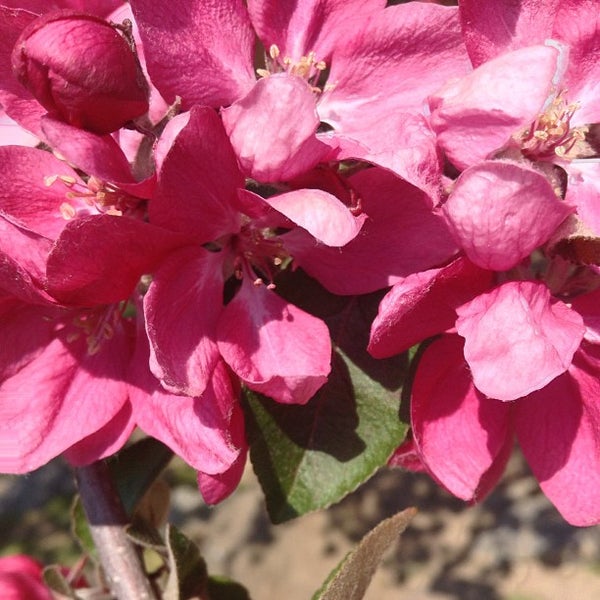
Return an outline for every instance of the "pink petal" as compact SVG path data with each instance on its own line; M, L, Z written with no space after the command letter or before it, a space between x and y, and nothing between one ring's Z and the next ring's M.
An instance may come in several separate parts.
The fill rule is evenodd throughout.
M365 160L392 171L427 194L433 207L438 204L441 192L442 170L442 161L435 136L424 117L419 114L400 113L395 110L392 114L384 113L369 113L370 126L360 131L348 131L347 134L360 141L365 149L361 152L348 152L348 157ZM387 135L380 135L383 130Z
M477 66L503 53L525 46L543 43L545 39L552 37L552 29L558 7L562 0L520 0L516 3L512 0L497 0L493 2L482 2L478 0L462 0L459 6L462 27L465 43L474 66Z
M461 170L486 158L494 151L503 147L516 132L529 125L542 110L545 102L553 88L553 79L557 68L558 50L548 46L531 46L502 55L484 64L468 75L458 80L453 80L430 97L431 125L438 136L438 142L451 162Z
M115 416L105 425L97 431L69 448L63 454L70 464L76 466L86 465L110 456L121 450L128 440L136 426L132 413L131 403L127 402Z
M54 239L66 225L67 221L61 211L61 206L67 203L68 188L59 181L50 186L50 178L63 176L82 183L75 171L48 152L31 148L16 146L0 147L0 177L2 184L0 191L0 211L8 214L17 219L21 224L47 238Z
M0 108L0 145L16 145L34 147L39 143L39 139L24 129L6 114L4 110Z
M233 384L230 376L222 361L218 363L211 376L204 394L199 397L175 396L165 391L152 376L147 366L148 358L147 342L142 341L138 349L133 377L135 386L130 391L135 418L140 428L149 435L161 441L169 447L180 457L193 467L214 475L226 472L245 450L241 409L238 403L239 387Z
M199 490L206 504L211 505L219 503L231 494L237 487L242 477L246 463L247 451L244 449L233 464L223 473L211 474L199 471L197 476Z
M142 275L151 271L161 259L174 249L189 243L189 239L127 216L102 214L80 217L68 222L51 251L47 265L47 279L48 291L54 296L64 302L90 305L111 303L128 298Z
M348 180L363 211L368 217L356 238L340 249L315 245L314 239L298 229L282 236L286 247L300 266L332 292L338 294L362 294L386 287L414 272L428 269L447 261L456 251L455 243L443 219L429 210L430 200L419 190L384 169L374 168L359 172Z
M600 433L600 385L598 381L600 358L597 348L577 352L568 372L556 379L543 389L518 402L515 417L516 432L523 451L544 492L569 523L578 526L594 525L600 523Z
M357 28L362 28L371 15L381 11L385 6L385 0L283 0L249 0L248 5L249 13L256 31L267 49L273 44L277 44L282 57L289 57L297 61L311 51L315 52L316 60L327 60L336 46L346 44L356 34Z
M501 400L514 400L541 388L568 369L574 354L581 342L585 331L582 317L562 302L553 301L546 286L535 282L521 281L505 283L465 304L457 309L458 318L456 325L459 334L465 338L465 357L471 369L475 386L485 395Z
M259 80L249 93L222 112L223 123L240 162L243 172L260 181L284 181L297 176L318 164L331 150L317 139L316 132L320 122L316 110L314 93L302 78L285 74L278 74Z
M568 100L580 102L580 107L574 115L573 124L578 125L600 122L600 41L598 33L598 4L592 0L561 0L555 17L553 37L569 44L569 57L563 85L568 92Z
M371 118L380 120L385 113L421 113L424 100L450 78L460 77L469 71L470 64L461 40L457 9L418 2L411 3L388 7L371 19L365 31L349 36L346 42L337 46L331 60L331 70L327 81L335 87L323 94L318 107L321 120L330 124L338 132L362 140L354 132L363 131L371 137ZM382 144L386 146L387 126L381 133ZM375 147L371 147L373 153L379 150Z
M109 135L100 135L83 130L46 116L42 120L42 127L45 137L49 144L70 162L87 173L103 181L128 184L135 183L128 160L116 141Z
M492 285L493 274L479 268L463 258L459 258L446 267L410 275L396 284L381 301L377 316L372 325L368 350L375 358L382 358L399 354L420 341L453 327L456 319L455 308L474 296L483 292Z
M358 217L354 217L348 208L333 195L318 189L301 189L266 198L266 203L306 230L318 240L328 246L336 247L343 246L356 237L366 217L362 215Z
M34 302L49 300L48 296L42 289L45 282L46 259L51 247L51 241L46 238L32 232L0 214L0 287L25 301Z
M249 90L254 81L252 62L254 37L245 6L240 0L198 0L185 4L171 4L149 0L133 0L131 4L144 46L147 68L154 83L169 104L178 96L182 98L183 109L187 110L195 104L217 107L230 104Z
M263 393L280 402L290 404L305 404L326 381L330 371L331 347L328 329L321 320L288 303L264 285L256 285L245 276L241 288L233 299L225 308L219 319L217 330L219 351L233 370L251 389Z
M184 393L190 396L200 396L208 384L219 357L216 341L216 322L222 310L223 296L223 256L219 253L211 253L199 247L189 247L174 253L165 260L155 272L152 283L144 299L144 307L147 331L151 346L150 368L165 388L176 393Z
M497 481L503 470L512 448L512 440L510 406L485 398L473 387L468 368L462 356L462 342L458 336L445 336L430 345L420 359L412 388L411 419L414 438L420 457L434 477L455 495L465 500L479 500L488 493Z
M17 80L13 75L11 59L13 48L22 30L38 16L25 10L12 9L0 5L0 103L8 115L27 130L39 137L41 133L40 118L47 112Z
M196 107L192 109L188 122L179 132L162 162L157 193L149 206L150 221L164 227L193 235L199 244L212 241L226 234L238 232L240 216L235 209L238 188L244 188L244 178L237 165L237 160L218 116L212 109Z
M535 249L547 241L556 228L572 211L568 205L558 199L548 179L538 171L519 163L500 161L488 161L469 169L460 176L443 209L457 241L471 260L481 267L499 271L511 269Z
M40 336L48 336L48 327L43 314L31 311L27 330L34 339L44 344L33 358L0 384L0 471L7 473L23 473L36 469L83 439L101 429L117 415L127 400L127 388L124 377L130 354L129 340L120 327L114 330L112 339L103 341L95 354L88 353L82 331L70 331L73 335L79 332L79 338L75 339L69 334L63 339L41 340ZM2 337L5 344L17 343L18 339ZM68 323L77 315L68 318Z

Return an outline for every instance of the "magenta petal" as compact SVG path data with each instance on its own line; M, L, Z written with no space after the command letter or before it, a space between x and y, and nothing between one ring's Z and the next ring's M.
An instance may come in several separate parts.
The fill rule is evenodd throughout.
M90 305L110 303L122 300L129 296L142 275L151 271L161 258L187 242L186 238L130 217L102 214L77 218L68 222L54 246L48 259L47 270L48 290L54 296L64 302Z
M512 0L494 0L494 2L483 2L479 0L461 0L459 7L463 33L466 46L475 67L503 53L525 46L543 43L545 39L552 37L552 31L557 9L562 0L520 0L516 3Z
M481 269L461 257L442 269L437 269L413 274L396 284L381 301L377 315L372 325L368 350L376 358L392 356L406 350L420 341L453 327L456 319L456 307L490 287L493 279L493 273Z
M370 20L366 28L358 34L349 34L346 42L336 47L331 60L331 70L327 81L334 86L323 94L318 107L321 120L332 125L336 132L363 140L354 133L361 131L374 140L374 132L369 133L373 120L381 120L383 115L395 113L421 113L424 100L449 79L463 76L470 70L470 64L461 39L457 8L443 7L431 3L411 2L406 4L388 7ZM388 132L386 127L380 137L385 138ZM382 139L382 144L387 147L387 140ZM378 148L372 147L374 153Z
M209 505L213 505L219 503L231 494L236 488L241 480L246 462L247 451L244 451L227 470L222 473L210 474L200 471L198 473L198 486L204 500Z
M504 146L519 129L528 126L541 111L553 87L553 80L557 67L558 52L556 48L545 46L532 46L503 55L482 65L470 74L458 80L453 80L430 97L431 124L438 137L438 142L452 163L460 170L487 158L490 153Z
M134 373L134 386L130 392L136 421L144 432L166 444L180 457L195 468L214 475L222 473L230 468L236 461L245 448L240 407L238 403L239 389L233 384L226 368L221 360L214 370L204 394L200 397L176 396L165 391L151 375L147 367L147 344L143 342ZM142 356L146 356L146 364L143 364Z
M56 238L67 222L61 211L61 206L67 203L68 188L59 181L52 184L53 177L63 176L79 182L81 181L74 170L48 152L31 148L15 146L0 147L0 178L2 185L0 192L0 212L8 214L33 231L51 239Z
M546 286L537 282L521 281L505 283L465 304L457 309L458 318L456 324L458 333L465 338L465 357L471 369L475 385L484 395L501 400L514 400L541 388L568 369L574 354L581 342L585 329L582 317L562 302L553 301Z
M281 52L282 58L288 56L296 61L314 51L317 60L327 60L333 49L338 45L347 43L356 33L357 28L362 27L371 15L381 11L385 6L385 0L284 0L249 0L248 7L252 21L259 36L267 48L272 44L276 44Z
M317 239L328 246L338 247L343 246L356 237L365 219L364 215L355 218L348 208L333 195L318 189L301 189L266 198L266 203L306 230Z
M4 217L0 213L0 288L25 301L37 302L41 299L48 300L47 295L42 290L45 280L46 259L51 247L51 241Z
M597 373L600 366L600 358L596 349L589 353L578 351L568 372L555 380L543 389L517 402L515 426L518 438L524 454L544 492L569 523L578 526L589 526L600 522L600 418L600 386Z
M150 222L177 231L192 234L199 244L212 241L226 234L237 232L239 228L239 215L235 209L238 188L244 188L244 178L238 167L236 157L218 116L212 109L194 107L190 113L188 122L179 130L176 138L171 130L168 137L174 141L163 159L158 177L158 188L156 196L149 205ZM184 117L179 119L174 129L178 130Z
M76 466L86 465L110 456L122 449L135 429L136 424L133 418L131 405L128 401L115 416L105 425L97 431L69 448L63 454L70 464Z
M130 355L129 340L117 329L113 338L104 342L96 354L88 354L82 339L72 342L55 339L49 342L38 355L0 385L0 472L21 473L36 469L83 439L101 429L119 413L128 398L124 376ZM42 326L32 320L29 326L32 333ZM4 338L4 343L12 343Z
M430 345L421 358L412 387L411 420L415 442L422 460L434 477L455 495L465 500L479 500L489 492L502 472L512 445L510 406L485 398L473 387L468 368L462 356L462 342L458 336L445 336Z
M460 176L443 209L457 240L469 258L480 267L501 271L511 269L535 249L547 241L556 228L574 210L558 199L548 179L538 171L519 163L488 161L469 169Z
M349 183L355 192L363 211L368 217L357 236L341 249L314 244L314 238L297 229L281 237L298 265L332 292L338 294L362 294L389 286L411 273L431 268L447 261L456 251L456 245L442 217L433 213L430 208L431 202L424 193L386 170L379 168L372 168L360 172L350 178Z
M206 388L219 357L215 336L216 322L222 309L223 295L223 256L219 253L211 253L200 247L189 247L172 254L159 267L154 274L154 278L144 299L144 307L147 331L152 350L150 361L151 369L166 389L191 396L200 396Z
M42 120L42 127L45 137L49 144L70 162L79 168L101 180L113 183L134 183L130 165L125 155L115 140L109 135L100 135L86 131L46 116Z
M322 321L287 302L264 285L256 285L245 276L240 290L224 310L219 320L217 330L219 350L226 361L247 386L280 402L302 404L306 403L326 381L331 367L331 344L328 329Z
M330 152L329 147L317 139L316 132L320 122L316 110L314 93L302 78L281 73L259 80L247 95L222 112L223 123L243 169L250 176L261 181L282 181L291 179L312 168Z
M40 119L47 112L22 85L15 78L12 71L11 55L15 44L22 30L38 16L26 10L11 9L0 5L0 103L8 115L26 129L39 137L41 133Z
M153 0L132 0L131 5L143 43L148 71L153 82L170 105L177 95L182 98L184 111L196 104L217 107L231 103L248 91L254 81L252 62L254 36L245 6L241 0L198 0L181 4L164 3Z

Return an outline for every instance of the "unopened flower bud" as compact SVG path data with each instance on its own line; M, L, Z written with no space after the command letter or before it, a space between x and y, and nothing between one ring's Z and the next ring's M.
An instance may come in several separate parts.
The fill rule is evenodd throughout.
M22 33L13 50L12 59L13 70L18 79L52 115L73 125L100 134L106 134L117 130L129 121L146 113L148 109L148 86L136 56L126 39L107 22L97 17L68 11L56 11L42 16L30 24Z

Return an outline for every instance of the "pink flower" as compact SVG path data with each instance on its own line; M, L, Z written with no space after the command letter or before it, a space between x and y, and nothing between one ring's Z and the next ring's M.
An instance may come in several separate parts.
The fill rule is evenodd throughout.
M190 245L171 255L156 269L144 302L148 336L151 344L151 368L167 389L193 396L202 395L215 366L222 357L247 386L283 402L305 403L325 382L330 368L331 349L328 331L324 323L287 302L273 290L273 279L280 266L289 260L285 247L285 235L276 234L278 228L291 229L300 226L310 232L316 243L341 246L356 236L365 217L355 218L341 202L326 192L306 189L293 191L263 199L243 189L244 180L219 119L212 110L197 108L170 123L180 131L173 142L169 131L165 132L170 147L161 165L157 195L150 204L150 223L185 234L190 237Z
M422 115L422 100L450 77L464 74L469 68L461 42L456 9L420 3L388 7L380 0L341 2L337 0L304 0L298 4L255 0L245 5L237 0L215 3L194 2L181 11L152 0L136 0L132 6L144 45L150 77L168 102L179 96L185 111L195 104L223 107L223 120L243 167L251 176L264 181L283 181L317 164L326 157L330 145L343 155L372 161L392 169L431 195L437 195L441 167L432 136ZM257 83L253 65L255 30L267 55ZM316 133L323 122L333 133Z
M460 258L444 268L413 275L393 287L383 301L372 328L369 349L376 357L390 356L436 334L447 332L427 346L418 361L412 389L411 419L416 455L431 474L454 494L466 500L479 500L491 490L501 475L513 445L515 434L544 491L565 517L572 524L587 525L600 521L596 494L600 481L593 473L597 473L598 381L598 291L598 275L591 269L576 268L559 258L551 260L535 257L510 273L496 274ZM405 457L406 450L397 459L402 464L415 465L414 457ZM511 273L515 281L505 281Z
M585 526L600 523L600 505L598 501L600 490L600 447L597 433L600 426L600 388L597 375L600 367L600 354L597 346L585 344L578 350L568 370L543 388L511 403L502 403L482 395L474 386L462 354L462 341L457 335L446 335L432 343L421 358L412 389L411 419L414 437L419 456L431 474L451 492L466 500L480 500L493 488L503 471L516 438L542 489L568 522L574 525Z
M43 583L42 578L42 567L36 560L24 555L15 555L0 558L0 596L5 600L52 600L52 595Z
M102 134L109 133L118 129L131 120L144 114L148 109L148 89L138 61L124 37L103 19L70 11L59 11L47 14L35 20L24 29L16 43L12 58L13 69L17 78L53 116L57 116L70 124Z

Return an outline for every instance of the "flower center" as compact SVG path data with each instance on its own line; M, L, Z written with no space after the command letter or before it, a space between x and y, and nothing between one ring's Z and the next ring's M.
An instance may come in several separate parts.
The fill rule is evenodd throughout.
M537 117L530 127L526 129L516 136L517 141L520 145L524 156L533 160L551 159L556 156L568 160L575 158L578 154L577 149L578 144L584 141L588 128L584 126L578 127L571 127L570 121L580 106L577 102L569 104L565 98L565 92L561 91L552 101L546 111Z
M122 316L122 309L121 305L115 304L113 305L97 307L93 309L78 311L72 319L66 337L67 342L73 343L83 337L87 348L87 355L92 356L99 352L104 342L113 338L119 322Z
M304 79L309 85L314 93L320 94L333 88L333 84L324 84L325 74L327 67L325 62L317 59L314 51L309 52L306 56L302 56L299 60L294 60L288 56L282 56L277 45L273 44L269 47L269 52L265 56L265 68L256 69L257 74L262 78L278 73L287 73Z
M288 265L291 257L285 249L280 237L271 229L267 228L260 229L250 222L243 225L241 231L232 239L232 248L235 255L233 268L236 279L241 280L245 275L252 278L254 285L260 285L266 283L269 289L275 289L273 281L278 272Z
M70 220L78 216L83 216L91 214L109 214L119 216L126 214L131 215L140 205L140 200L130 195L109 183L105 183L90 175L86 185L72 177L63 175L54 175L44 178L45 186L52 186L58 181L68 188L65 201L61 205L59 209L62 216L65 220Z

